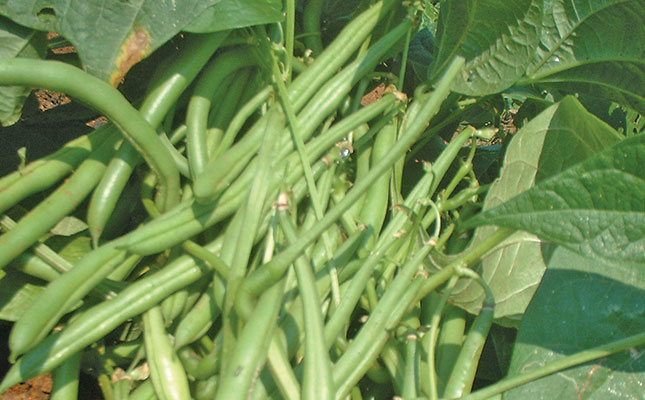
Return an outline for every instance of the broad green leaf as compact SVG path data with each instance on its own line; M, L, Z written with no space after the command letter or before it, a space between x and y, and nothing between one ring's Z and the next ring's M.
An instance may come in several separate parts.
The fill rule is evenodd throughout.
M38 33L14 23L10 20L0 16L0 58L12 58L16 57L41 58L44 56L46 48L44 38ZM17 122L20 117L23 104L32 89L18 86L2 86L0 89L0 123L4 126L8 126Z
M84 69L90 73L116 86L132 66L147 56L180 31L210 6L218 0L142 0L120 1L86 0L81 1L55 0L45 2L33 0L5 0L0 3L0 13L20 24L38 30L58 32L73 44L77 50Z
M518 130L508 147L499 179L493 183L484 203L484 210L489 210L531 188L536 183L588 158L618 141L619 137L611 128L586 111L574 97L567 97L560 102L549 107ZM496 319L505 318L504 323L513 325L520 319L539 284L548 262L543 253L552 247L545 245L534 235L524 232L517 232L482 260L480 272L493 291L496 299ZM464 281L455 289L453 301L471 313L477 313L485 295L480 287L470 281ZM491 234L498 228L485 226L477 229L473 239L473 246Z
M21 273L15 271L11 269L5 269L6 274L0 279L0 319L10 321L16 321L19 317L23 315L34 299L44 290L44 286L40 286L38 280Z
M524 373L571 354L630 336L645 331L645 271L642 264L628 263L615 263L595 258L587 258L560 247L552 255L547 272L524 316L514 348L508 376ZM601 400L613 398L619 393L621 398L642 398L645 379L645 358L641 349L633 349L543 378L507 392L503 398L507 400L535 398L537 392L543 399L580 399Z
M551 0L546 3L541 42L534 61L527 70L527 77L520 84L540 83L569 92L583 92L628 106L642 113L645 111L645 4L642 0Z
M208 8L187 26L182 30L197 33L214 32L223 30L277 22L283 19L282 12L282 2L278 0L227 0L217 2Z
M564 246L585 256L613 260L645 263L645 168L645 135L637 135L622 141L595 156L556 175L506 202L475 217L467 226L491 224L513 228L533 233L549 242Z
M509 87L525 74L526 69L533 59L535 51L540 39L543 0L443 0L441 4L436 36L437 40L435 59L430 76L431 80L438 77L455 55L463 56L467 61L463 73L456 80L452 90L468 95L480 96L499 92Z

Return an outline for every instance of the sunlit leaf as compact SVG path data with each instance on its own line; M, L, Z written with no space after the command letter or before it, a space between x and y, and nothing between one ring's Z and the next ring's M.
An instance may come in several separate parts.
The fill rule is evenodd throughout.
M645 3L641 0L553 0L545 2L546 6L541 41L536 57L528 69L526 78L520 84L530 84L539 83L570 92L583 92L628 106L642 113L645 112L645 33Z
M525 314L518 334L509 369L509 376L525 373L569 355L645 331L645 270L638 264L621 262L615 263L596 258L587 258L560 247L553 254L542 282ZM645 358L641 349L627 351L554 374L506 392L503 399L508 400L534 398L537 392L544 399L573 399L578 398L603 400L616 397L619 392L621 398L642 398L645 375Z
M508 147L500 177L492 186L485 200L484 210L489 210L528 190L537 183L583 161L620 140L615 131L586 111L574 97L567 97L562 101L548 108L518 131ZM548 264L548 254L552 249L531 233L517 232L482 260L480 272L494 291L496 302L496 318L508 318L508 324L519 320L531 299ZM454 302L472 313L478 312L484 295L478 285L466 280L455 290ZM473 245L493 233L497 228L484 226L476 230Z

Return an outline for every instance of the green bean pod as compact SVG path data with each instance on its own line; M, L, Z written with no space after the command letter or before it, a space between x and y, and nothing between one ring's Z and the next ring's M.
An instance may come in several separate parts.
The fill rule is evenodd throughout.
M277 322L277 317L283 298L285 280L282 280L264 293L240 334L233 350L230 361L221 375L220 384L218 388L216 398L229 399L240 399L247 398L255 377L266 360L268 348Z
M310 230L301 235L297 242L291 245L265 265L248 276L240 289L239 302L240 311L243 315L249 307L249 298L260 292L281 277L290 263L315 239L319 236L362 196L364 192L405 153L423 131L431 117L437 112L443 99L448 95L450 84L463 67L464 59L459 57L450 65L442 79L438 83L435 89L422 106L419 117L409 126L389 152L368 174L361 182L357 182L342 200L334 207Z
M94 108L113 122L136 148L159 177L162 209L172 206L178 202L179 197L179 175L177 169L173 165L166 162L170 155L157 136L155 131L130 104L117 89L113 88L109 84L82 71L68 64L53 61L18 58L0 60L0 84L7 85L17 85L41 87L66 93L71 97L76 98Z
M221 314L221 307L224 302L224 295L225 289L224 285L219 279L215 278L207 290L199 299L192 309L181 319L176 328L174 333L175 341L174 348L179 349L188 344L192 343L204 334Z
M444 387L449 378L454 366L460 350L463 344L466 320L465 319L466 313L463 309L446 303L447 310L442 322L437 342L436 357L436 370L438 383L440 390Z
M367 249L371 249L377 238L387 213L389 194L389 185L391 170L380 176L368 191L366 192L365 199L361 207L361 211L359 215L359 221L372 229L375 234L371 236L366 245ZM392 121L385 126L381 130L377 135L374 142L371 153L371 165L376 165L390 150L396 142L397 130L397 125L395 121Z
M157 79L152 83L148 93L140 109L140 115L154 128L158 127L167 113L175 104L181 94L195 78L199 72L228 35L228 31L204 35L188 35L188 43L176 59L172 59ZM136 148L129 143L124 143L110 163L90 202L88 209L88 223L93 240L97 241L133 171L134 166L140 162L141 158ZM172 153L168 150L166 156L172 157ZM162 210L170 207L158 207Z
M89 309L67 325L64 329L49 336L32 348L11 367L0 384L0 393L18 383L52 370L72 355L101 338L127 320L145 312L176 291L190 284L210 272L205 264L188 256L180 256L162 269L151 275L138 280L121 291L116 297L98 304ZM96 254L101 248L89 254ZM70 273L78 269L77 265Z
M168 336L165 330L164 322L161 311L159 307L153 307L143 314L144 330L144 341L146 352L146 356L151 374L150 378L153 384L156 393L159 399L164 400L185 400L190 398L190 391L187 378L184 370L175 352Z
M305 35L303 39L307 47L312 50L312 55L316 57L323 52L323 46L321 38L321 32L320 21L322 10L323 0L312 0L305 3L303 14L303 26Z
M4 212L29 196L44 190L50 187L72 172L94 151L100 147L102 143L106 141L109 136L118 136L117 129L111 124L104 124L91 133L70 141L55 153L29 164L22 170L17 171L2 178L0 182L0 213Z
M299 130L299 134L303 141L308 140L321 122L337 109L345 97L356 83L375 66L400 37L406 33L410 25L410 21L405 20L380 40L363 55L349 65L323 86L317 94L307 105L298 116L297 123ZM213 160L207 164L202 175L197 178L194 184L195 195L198 200L204 202L217 198L230 184L236 178L240 171L231 172L231 166L245 164L255 152L259 146L262 129L260 120L245 136L221 157ZM284 130L280 153L290 153L294 147L288 130Z
M108 247L104 247L90 253L72 269L48 285L45 290L30 306L12 328L9 338L9 345L12 359L30 349L45 337L63 315L67 312L118 265L126 258L125 252Z
M79 378L81 359L81 352L78 352L63 363L57 368L52 371L52 379L53 383L50 396L50 400L74 400L78 398Z
M187 130L186 137L188 159L193 178L199 176L203 171L209 159L207 148L206 133L208 121L208 115L211 108L211 97L224 80L229 75L242 68L254 65L256 63L252 53L247 48L241 48L223 54L216 58L214 62L208 65L196 83L195 90L188 105L186 119Z
M480 313L475 319L464 341L449 378L448 378L443 397L450 399L458 398L470 393L475 376L480 357L494 317L494 309L495 303L492 298L487 297L482 306Z
M295 269L298 282L298 290L302 300L305 335L304 371L301 398L306 399L332 399L335 393L335 389L331 372L331 362L324 338L324 327L322 311L314 276L311 265L301 256L295 262ZM286 212L279 211L280 224L289 242L295 242L297 235Z
M21 219L15 227L0 237L0 267L3 267L33 244L44 234L78 206L90 192L98 181L100 176L105 169L105 165L114 152L114 146L119 141L119 136L113 136L97 149L93 156L84 161L74 174L45 200L36 207L27 215Z
M418 338L416 333L409 333L407 336L404 377L403 378L402 398L407 399L413 399L417 398L418 388L418 384L417 384L419 376L418 369Z

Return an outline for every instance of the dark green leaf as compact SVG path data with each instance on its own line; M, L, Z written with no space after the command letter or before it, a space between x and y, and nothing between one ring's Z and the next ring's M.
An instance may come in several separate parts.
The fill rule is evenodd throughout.
M44 290L44 286L40 286L38 280L21 273L15 271L11 269L6 269L6 274L0 280L0 319L10 321L16 321L19 317L23 315L25 311L36 297Z
M225 0L216 3L205 10L183 30L196 33L214 32L223 30L277 22L283 19L282 12L282 2L277 0Z
M40 30L58 32L75 46L85 70L92 74L113 84L117 85L133 65L143 59L176 34L218 0L183 0L141 0L119 1L85 0L71 3L65 0L53 0L45 3L40 1L6 0L0 4L0 14L5 15L21 25Z
M428 67L432 64L434 45L434 36L428 28L424 28L418 32L413 38L410 43L408 57L408 62L419 80L424 81L428 74Z
M528 69L527 79L521 83L541 83L569 92L583 92L628 106L642 113L645 112L645 14L645 3L641 0L553 0L546 3L541 43L534 61Z
M524 373L571 354L630 336L645 331L645 278L642 265L630 263L614 263L596 258L585 258L561 247L556 250L551 258L549 268L524 317L513 352L508 376ZM645 375L645 357L636 348L543 378L510 391L503 396L507 400L534 398L537 392L543 399L613 399L618 392L621 398L642 398Z
M459 1L442 1L437 30L437 44L434 63L430 76L431 80L438 77L455 55L463 56L466 60L464 71L454 84L453 90L470 95L479 96L499 92L511 86L522 76L533 59L540 37L543 0L461 0Z
M468 226L494 224L531 232L548 241L561 245L586 256L620 261L645 262L645 168L645 135L639 135L624 140L591 158L556 175L508 201L475 217Z
M490 210L532 187L538 182L548 178L573 165L579 163L620 140L616 132L585 110L575 98L567 97L562 101L548 108L521 128L514 136L507 149L499 180L493 184L485 200L484 210ZM496 301L496 318L507 318L505 324L512 324L520 319L539 283L548 264L548 256L544 253L549 248L533 235L525 232L516 232L481 262L481 273L494 292ZM472 313L477 313L484 297L483 291L475 284L466 280L454 292L454 302ZM476 230L473 241L474 246L498 228L484 226Z
M12 58L17 57L38 58L42 58L46 52L45 42L40 34L31 30L18 25L6 18L0 16L0 58ZM2 86L0 89L0 123L4 126L12 125L20 118L22 107L27 97L30 92L30 88L11 86Z

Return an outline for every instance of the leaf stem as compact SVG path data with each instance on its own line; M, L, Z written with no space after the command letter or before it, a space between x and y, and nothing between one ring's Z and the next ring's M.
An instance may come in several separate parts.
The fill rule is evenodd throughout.
M645 344L645 332L622 339L571 355L550 363L530 372L504 379L492 385L477 391L463 398L465 400L483 400L543 377L596 359L606 357L612 354Z

